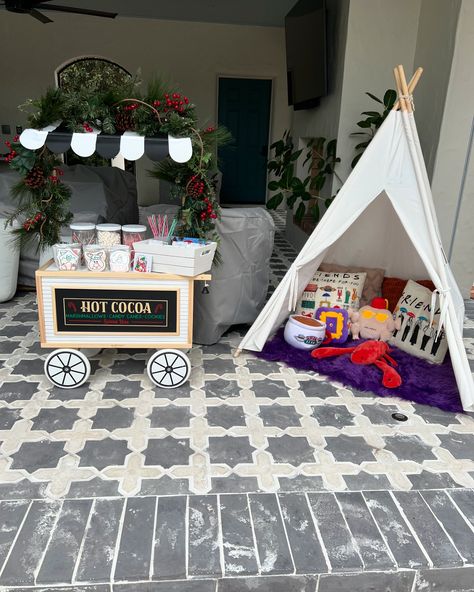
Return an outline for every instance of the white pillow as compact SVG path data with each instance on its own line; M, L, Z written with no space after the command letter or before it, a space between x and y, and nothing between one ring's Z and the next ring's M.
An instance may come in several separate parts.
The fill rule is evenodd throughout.
M306 287L300 300L297 306L297 314L308 316L313 316L315 311L320 307L337 307L345 309L352 308L356 310L359 308L359 304L367 274L364 272L357 273L341 272L328 272L318 271L314 275L311 281Z
M438 339L435 339L440 317L439 300L437 302L432 326L430 327L431 298L432 291L409 279L395 309L395 314L402 320L401 329L395 332L390 342L397 347L413 355L438 364L442 363L448 348L447 340L443 328Z

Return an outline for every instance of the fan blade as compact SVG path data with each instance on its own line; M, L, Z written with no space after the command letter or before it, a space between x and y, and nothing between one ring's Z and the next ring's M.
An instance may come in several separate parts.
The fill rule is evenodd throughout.
M29 14L36 19L45 24L53 22L52 20L48 18L48 17L37 10L35 9L31 9L28 14Z
M37 7L46 10L58 11L62 12L94 16L108 18L115 18L118 13L114 13L94 10L77 8L65 6L46 4L43 7L42 3L37 5Z

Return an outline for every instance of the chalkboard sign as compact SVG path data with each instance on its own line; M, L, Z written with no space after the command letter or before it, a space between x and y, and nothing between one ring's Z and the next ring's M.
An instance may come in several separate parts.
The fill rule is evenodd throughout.
M146 333L177 334L178 322L178 290L141 290L81 288L54 288L54 301L56 313L56 332L127 333Z

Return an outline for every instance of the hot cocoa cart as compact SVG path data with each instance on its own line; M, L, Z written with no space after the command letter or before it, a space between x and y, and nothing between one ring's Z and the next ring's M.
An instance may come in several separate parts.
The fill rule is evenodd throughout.
M56 386L69 389L80 386L89 378L91 367L86 354L80 349L115 348L154 348L158 349L150 358L147 365L148 376L155 385L162 388L176 388L188 380L191 367L189 359L184 350L192 347L194 285L196 281L208 281L211 276L207 274L188 276L165 273L103 272L93 272L86 270L60 271L52 260L36 271L36 279L41 347L55 348L46 359L44 367L47 378Z

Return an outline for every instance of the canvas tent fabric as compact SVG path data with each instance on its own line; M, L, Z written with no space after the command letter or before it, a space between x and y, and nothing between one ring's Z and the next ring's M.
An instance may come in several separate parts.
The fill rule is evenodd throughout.
M267 340L295 308L299 297L322 261L342 264L385 268L386 274L413 279L431 278L436 288L434 295L442 311L441 316L446 333L451 358L464 410L474 411L474 384L462 339L462 328L464 317L464 303L443 250L427 175L420 147L413 114L393 110L389 114L328 210L308 240L278 287L240 344L239 349L261 351Z

